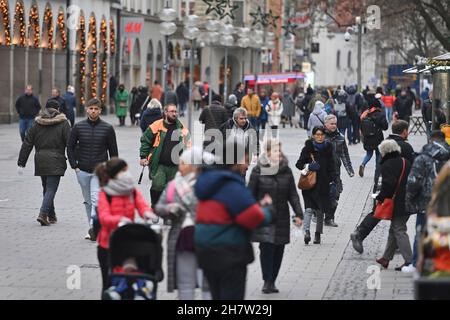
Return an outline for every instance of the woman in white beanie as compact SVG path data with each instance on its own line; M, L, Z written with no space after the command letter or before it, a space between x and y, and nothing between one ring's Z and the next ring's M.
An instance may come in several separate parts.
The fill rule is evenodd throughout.
M172 222L168 237L167 254L167 280L168 292L172 292L178 288L178 295L180 300L194 300L195 296L195 289L199 281L198 277L199 271L197 260L194 249L194 233L195 227L194 223L195 219L197 202L193 188L197 179L198 170L202 164L212 164L214 161L214 155L204 152L200 147L193 147L184 151L180 157L179 166L179 170L174 179L167 186L155 207L155 213L160 216L165 218L169 218ZM211 295L205 277L201 276L202 280L201 286L204 300L211 300Z

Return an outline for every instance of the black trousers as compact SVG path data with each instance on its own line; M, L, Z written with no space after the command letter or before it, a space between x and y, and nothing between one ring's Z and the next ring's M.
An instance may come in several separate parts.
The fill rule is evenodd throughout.
M263 280L269 282L275 283L280 269L283 257L285 245L277 245L270 243L260 243L259 247L260 249L260 261L262 270Z
M247 268L246 264L241 266L236 266L230 269L224 270L219 270L203 269L204 273L208 281L213 300L244 300L245 292L246 280Z
M373 209L363 220L357 228L357 231L360 239L363 241L377 225L380 221L380 220L372 216L374 215Z
M109 289L109 250L98 246L97 250L97 254L101 271L102 279L102 294L108 287Z

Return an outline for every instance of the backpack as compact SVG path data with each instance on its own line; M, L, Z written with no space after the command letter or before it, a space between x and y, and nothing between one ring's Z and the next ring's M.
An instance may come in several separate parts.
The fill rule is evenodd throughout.
M338 103L336 99L336 102L334 106L335 112L336 110L336 115L338 118L341 117L345 117L347 116L346 107L345 103Z
M368 113L361 121L361 131L364 137L369 137L377 135L378 129L374 118L370 116L370 113Z
M92 216L93 224L93 230L94 236L96 239L101 228L100 219L99 221L98 207L95 208L96 214L93 218ZM108 203L111 204L112 200L112 196L105 193ZM136 197L136 189L133 189L133 193L132 194L134 200Z

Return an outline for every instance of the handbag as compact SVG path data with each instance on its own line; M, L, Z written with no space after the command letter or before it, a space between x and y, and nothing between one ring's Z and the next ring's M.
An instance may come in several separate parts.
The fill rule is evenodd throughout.
M301 190L309 190L313 188L316 184L317 179L317 175L316 171L311 171L310 169L306 175L302 175L301 173L298 184L298 188ZM311 153L311 157L313 161L314 163L315 161L314 157Z
M401 175L397 183L397 185L394 193L392 197L393 198L385 198L382 203L377 203L374 214L374 217L381 220L391 220L393 216L394 208L394 202L399 186L404 174L405 168L405 160L406 159L402 158L403 166Z

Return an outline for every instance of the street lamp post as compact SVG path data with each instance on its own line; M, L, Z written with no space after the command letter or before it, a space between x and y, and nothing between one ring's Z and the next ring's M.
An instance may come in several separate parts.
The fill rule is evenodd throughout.
M233 35L235 30L234 29L233 25L229 23L226 23L223 27L221 31L222 35L221 40L222 45L225 47L224 76L224 102L228 101L227 100L227 85L228 79L227 75L228 63L228 47L233 46L234 42L234 39L232 35Z
M358 55L357 76L357 80L358 90L362 89L362 62L362 28L361 17L357 16L359 17L356 17L356 21L358 29Z
M167 1L164 9L160 12L159 17L163 21L160 25L160 32L165 38L165 60L163 69L162 80L162 84L164 92L165 92L164 97L164 106L166 105L167 93L166 78L166 74L168 70L168 60L169 56L168 49L168 40L169 36L175 33L177 28L175 23L173 22L176 18L177 14L174 9L169 7L169 2Z
M206 31L204 34L205 36L205 44L209 45L209 71L208 78L209 88L208 93L209 101L209 105L211 105L212 101L212 80L211 82L212 76L211 77L212 69L212 53L213 55L212 46L215 42L216 43L219 36L219 33L217 32L220 27L220 23L219 21L214 19L210 19L205 23L205 27Z
M188 15L185 19L184 24L185 28L184 29L183 34L185 38L191 41L190 56L190 60L189 83L189 92L190 90L189 96L188 119L188 128L191 133L192 131L192 114L194 109L193 106L192 96L193 92L193 82L194 60L194 50L196 39L199 35L199 30L197 27L199 20L198 16L194 15Z

